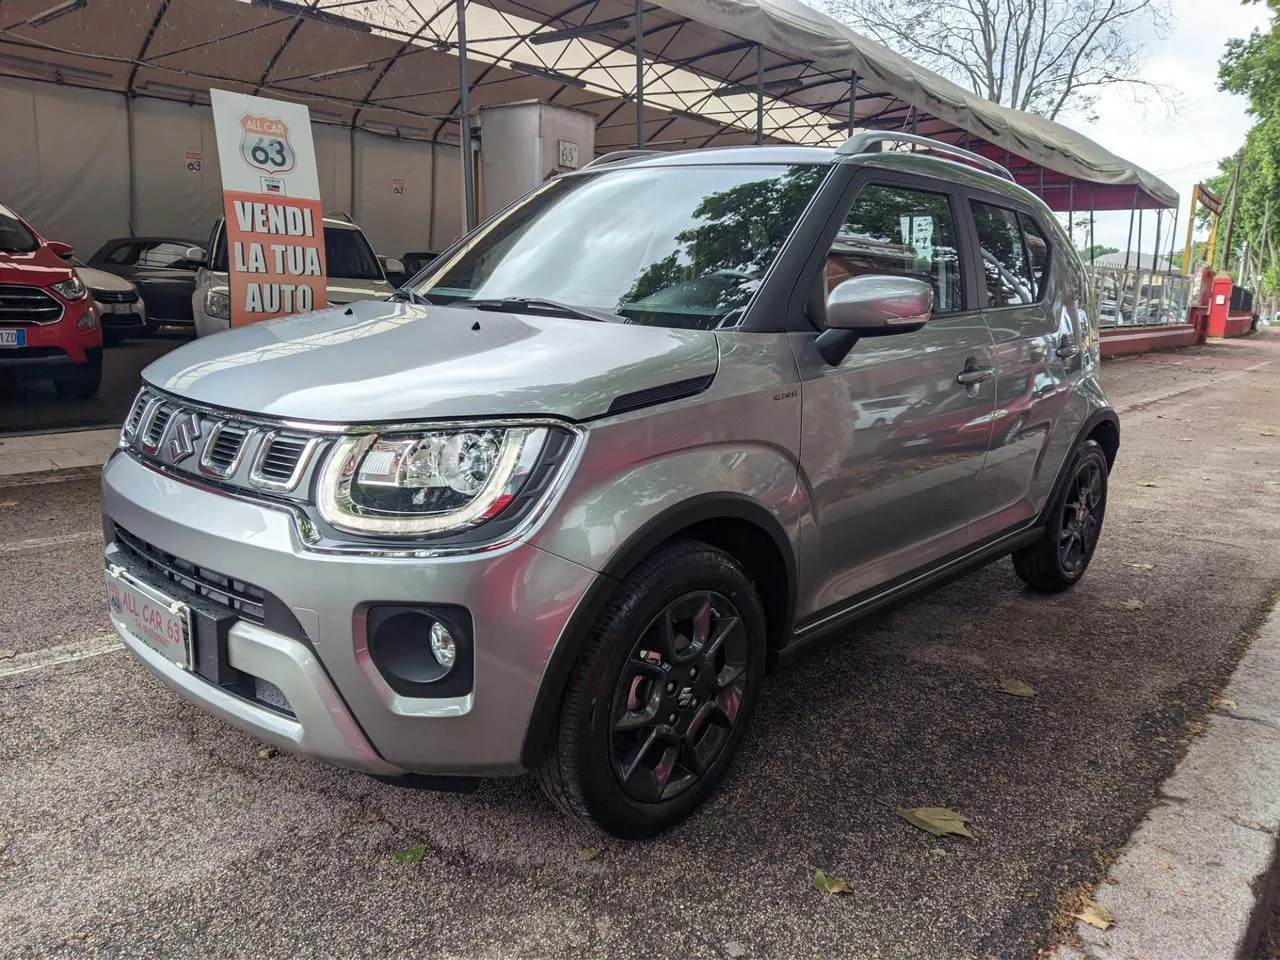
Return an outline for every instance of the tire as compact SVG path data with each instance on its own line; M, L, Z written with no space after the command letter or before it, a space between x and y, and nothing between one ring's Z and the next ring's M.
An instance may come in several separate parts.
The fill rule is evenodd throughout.
M756 588L730 555L700 542L675 541L652 554L622 581L588 638L566 686L544 759L534 774L545 793L564 813L618 838L636 839L654 836L686 818L717 789L743 739L760 694L766 651L766 622Z
M100 350L90 352L86 363L62 368L55 372L53 382L59 396L66 398L88 399L96 395L100 388L102 376L102 356Z
M1077 583L1089 565L1099 540L1106 509L1108 466L1104 452L1097 442L1091 439L1082 443L1073 456L1066 480L1048 511L1044 536L1039 541L1013 554L1013 564L1018 575L1032 590L1049 593L1062 592ZM1079 505L1083 496L1086 508L1081 512Z

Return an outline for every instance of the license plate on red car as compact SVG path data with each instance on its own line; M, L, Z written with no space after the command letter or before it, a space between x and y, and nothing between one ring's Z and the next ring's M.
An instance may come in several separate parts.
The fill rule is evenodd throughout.
M186 604L166 596L161 592L131 576L121 567L109 566L105 575L109 614L116 626L183 669L190 670L193 662L191 612Z
M0 329L0 348L20 348L26 346L26 331L22 329Z

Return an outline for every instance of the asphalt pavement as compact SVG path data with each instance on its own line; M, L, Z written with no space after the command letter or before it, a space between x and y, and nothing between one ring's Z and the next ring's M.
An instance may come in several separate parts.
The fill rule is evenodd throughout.
M970 576L810 656L774 677L725 790L693 819L654 843L624 844L578 829L555 812L528 779L489 782L467 796L409 791L283 754L265 755L257 742L180 702L122 652L89 641L103 634L96 485L78 481L0 490L0 648L18 652L0 663L0 956L131 957L1030 957L1071 933L1067 917L1141 820L1276 597L1280 568L1280 335L1108 363L1103 376L1122 417L1122 443L1102 543L1086 579L1066 596L1028 595L1005 561ZM894 807L944 806L966 814L976 839L935 839L899 818ZM815 869L846 879L850 893L829 897L811 886ZM1001 691L1002 677L1031 683L1037 695L1017 698Z

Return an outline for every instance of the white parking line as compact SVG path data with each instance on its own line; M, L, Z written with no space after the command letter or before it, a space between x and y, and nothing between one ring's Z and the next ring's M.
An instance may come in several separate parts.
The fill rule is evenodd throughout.
M0 679L36 670L116 652L123 649L123 643L113 635L106 635L78 642L51 647L41 650L18 654L11 659L0 661Z
M96 540L101 542L102 534L100 530L91 530L48 537L28 539L6 544L0 544L0 555L23 552L29 550L34 550L52 546L89 542Z

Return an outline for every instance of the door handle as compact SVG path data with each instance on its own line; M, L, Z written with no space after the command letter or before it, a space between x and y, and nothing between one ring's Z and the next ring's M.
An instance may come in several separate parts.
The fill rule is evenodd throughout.
M957 375L956 382L961 385L970 386L982 383L992 378L995 372L992 367L980 368L967 366L962 372Z

